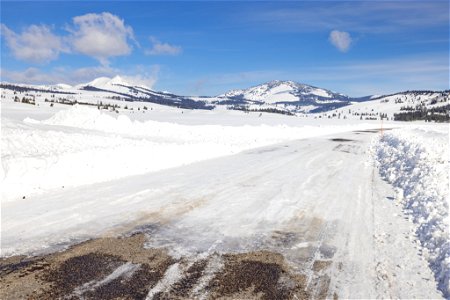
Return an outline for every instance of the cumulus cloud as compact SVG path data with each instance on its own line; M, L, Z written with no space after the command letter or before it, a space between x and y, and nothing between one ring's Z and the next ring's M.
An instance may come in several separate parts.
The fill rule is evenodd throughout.
M36 63L45 63L57 59L61 52L70 52L83 54L97 59L102 65L107 66L109 63L108 58L116 56L120 56L130 54L132 50L131 42L137 43L134 38L133 29L129 26L124 24L124 20L108 12L99 14L91 13L74 17L72 25L65 27L69 31L69 35L63 36L59 36L53 33L50 26L44 25L31 25L27 27L20 33L16 33L5 25L1 24L1 34L5 39L8 46L15 58L24 61Z
M0 24L1 34L5 39L8 47L16 59L34 63L45 63L57 59L60 52L64 52L68 50L64 45L60 37L52 33L50 27L43 25L31 25L27 27L19 34L10 29L5 24Z
M79 16L73 18L73 27L67 29L71 32L70 40L74 51L86 55L96 58L102 65L108 65L108 60L110 57L126 55L131 53L132 49L129 40L134 41L133 29L129 26L125 25L124 20L110 13L104 12L100 14L91 13Z
M343 52L347 52L352 42L352 39L349 33L342 31L334 30L330 32L329 39L330 43L336 47L339 51Z
M181 53L182 52L182 48L178 46L171 45L167 43L163 43L154 37L150 37L150 41L152 42L152 48L145 51L145 54L150 55L177 55Z

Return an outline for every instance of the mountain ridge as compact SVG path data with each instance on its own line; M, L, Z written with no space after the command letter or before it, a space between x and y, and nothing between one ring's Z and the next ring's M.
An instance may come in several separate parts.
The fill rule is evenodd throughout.
M264 96L264 94L276 90L274 94L279 94L284 92L291 94L307 94L314 95L321 98L330 98L334 97L345 98L350 98L350 97L341 93L337 93L330 90L326 89L303 83L301 83L289 80L274 80L253 86L249 88L243 89L234 89L220 95L226 97L235 97L241 95L249 100L256 100L255 98Z
M374 111L383 112L390 105L384 105L378 108L377 103L385 103L392 102L396 107L388 110L392 113L404 110L420 110L420 107L432 107L443 104L448 97L449 91L407 91L384 95L368 96L355 98L326 89L289 80L273 80L244 89L233 89L217 96L204 96L200 97L190 96L182 96L166 92L159 92L140 84L134 83L120 76L110 77L99 77L87 83L72 86L60 83L55 85L35 85L1 82L1 88L17 91L20 93L25 92L25 96L40 96L46 98L57 98L64 99L64 102L79 102L107 100L139 102L147 102L186 109L204 109L209 110L221 107L231 110L271 112L269 113L295 114L324 113L333 111L337 114L340 109L363 103L375 108L364 112L365 115L372 115Z

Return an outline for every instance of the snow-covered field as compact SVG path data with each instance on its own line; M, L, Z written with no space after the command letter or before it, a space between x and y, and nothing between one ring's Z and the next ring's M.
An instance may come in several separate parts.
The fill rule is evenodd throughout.
M1 135L2 185L1 255L30 254L55 250L75 242L108 234L119 234L141 226L149 236L147 247L166 247L173 257L208 257L212 252L221 254L261 250L267 250L282 254L293 270L306 275L308 289L316 279L312 266L319 261L330 261L330 267L321 271L329 277L328 296L338 295L343 298L438 298L442 296L435 285L448 297L449 252L448 225L448 144L448 125L394 123L385 122L384 128L397 128L379 135L380 121L332 120L220 110L208 111L188 111L151 104L147 113L120 109L118 114L93 107L53 105L42 102L37 106L7 101L2 103ZM176 280L183 276L176 263L167 270L178 274ZM175 282L167 280L155 286L158 291Z
M366 123L350 125L344 124L334 125L318 124L314 126L303 124L278 124L270 120L260 121L251 125L243 124L227 125L217 124L190 125L151 120L152 115L147 113L148 119L135 120L134 114L124 113L116 114L91 107L76 105L57 109L47 106L36 108L25 104L7 102L3 104L2 134L2 160L3 182L2 197L3 201L13 201L23 197L29 198L36 194L51 190L110 180L179 166L194 162L237 153L249 149L291 140L374 126ZM27 113L33 109L42 111L42 117L32 114L30 118ZM29 109L16 110L24 106ZM183 116L177 110L177 117ZM173 110L165 115L173 115ZM201 113L195 117L201 118Z

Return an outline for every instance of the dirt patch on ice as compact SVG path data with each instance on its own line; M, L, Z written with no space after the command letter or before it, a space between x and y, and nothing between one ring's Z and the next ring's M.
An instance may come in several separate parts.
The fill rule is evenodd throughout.
M270 299L301 299L310 298L309 292L305 291L306 283L306 276L293 274L292 275L281 254L265 251L239 254L225 255L225 265L223 269L210 283L209 289L212 298L216 298L223 297L233 299L238 299L246 298L251 294L253 298Z
M394 129L395 128L379 128L377 129L372 129L362 130L358 130L352 131L355 133L377 133L382 131L386 131Z
M313 269L315 272L319 272L327 268L331 265L332 262L331 261L317 260L313 262Z
M13 257L0 260L0 281L2 288L0 292L0 299L55 299L60 298L77 299L81 297L88 299L106 299L121 298L136 299L145 298L149 289L157 283L164 274L167 268L173 263L173 259L160 249L143 249L145 238L143 234L138 234L130 237L120 238L106 238L89 241L72 247L65 251L36 258ZM111 276L119 268L128 262L135 266L132 272L124 272L117 277ZM109 276L111 280L104 280Z
M332 140L330 141L339 142L355 142L355 140L342 138L333 138L329 140Z
M311 268L313 278L308 286L307 275L292 271L282 254L269 251L256 251L244 253L223 254L213 253L207 256L172 258L165 249L145 249L144 244L149 236L139 233L128 236L103 238L84 242L64 251L33 258L20 256L0 259L0 299L145 299L151 290L158 286L158 292L153 295L155 299L189 299L202 297L206 299L308 299L328 295L328 287L330 280L325 271L331 265L331 261L315 261ZM175 265L179 271L174 280L168 280L169 272Z
M173 285L171 289L171 298L181 298L185 297L191 293L201 278L204 274L205 268L207 267L208 261L206 258L201 260L197 261L190 266L187 270L184 277L178 282Z

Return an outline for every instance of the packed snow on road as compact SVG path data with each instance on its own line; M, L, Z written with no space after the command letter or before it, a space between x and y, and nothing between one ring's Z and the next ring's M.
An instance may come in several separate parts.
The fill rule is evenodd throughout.
M450 266L449 221L449 129L447 125L371 121L318 119L224 110L190 111L150 104L151 110L110 112L90 106L69 106L40 103L39 107L5 100L1 108L2 189L1 254L4 258L20 255L41 255L64 249L82 241L134 233L145 234L145 249L166 249L171 259L161 277L146 293L149 299L158 294L173 296L171 288L187 278L192 266L205 261L204 269L188 295L194 298L206 297L211 291L211 283L230 269L230 256L265 251L266 255L281 255L293 276L281 275L276 284L302 277L302 290L311 298L329 297L350 298L450 298L449 279ZM72 292L80 296L121 277L132 276L141 266L133 262L120 261L105 277L76 287Z

